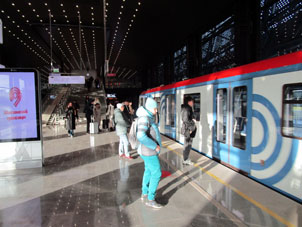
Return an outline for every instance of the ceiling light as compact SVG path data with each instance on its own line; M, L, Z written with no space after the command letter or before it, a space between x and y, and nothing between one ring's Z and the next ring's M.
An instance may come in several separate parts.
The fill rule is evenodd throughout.
M138 9L134 10L137 11L138 11Z
M13 6L15 6L15 4L13 3L10 4Z
M63 7L63 4L61 2L60 6Z
M80 6L76 5L76 9L77 8Z
M6 11L2 10L0 11L3 13Z
M95 8L91 7L92 10Z
M43 4L46 6L49 4L45 3Z
M34 12L37 10L33 9L33 13Z
M141 2L138 2L138 5L141 5Z
M31 5L30 1L28 4L29 5Z
M22 15L23 19L25 16L26 15Z

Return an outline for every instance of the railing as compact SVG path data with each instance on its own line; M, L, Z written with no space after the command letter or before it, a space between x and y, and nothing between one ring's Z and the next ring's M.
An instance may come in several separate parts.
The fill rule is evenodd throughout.
M63 114L65 113L65 109L67 102L69 95L70 97L71 90L72 89L68 88L67 92L63 95L59 102L56 106L47 123L47 125L51 125L58 124L59 122L59 120L63 119Z

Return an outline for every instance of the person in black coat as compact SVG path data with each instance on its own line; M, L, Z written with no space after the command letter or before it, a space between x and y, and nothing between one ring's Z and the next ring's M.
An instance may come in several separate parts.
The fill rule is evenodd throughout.
M129 123L130 126L132 122L129 106L129 102L128 101L124 101L123 103L124 107L124 111L122 112L123 114L124 119Z
M69 136L73 137L74 135L74 131L76 128L76 118L77 116L76 111L73 106L72 102L70 102L67 107L66 112L66 128L68 131L68 136Z
M88 134L90 131L91 116L93 115L93 104L91 103L94 101L87 96L86 97L84 111L87 122L87 128L86 126L87 132Z
M181 114L182 124L181 133L185 138L184 142L183 159L183 164L186 165L192 165L194 164L189 158L190 151L192 146L193 138L195 137L197 128L196 129L195 120L193 109L194 102L192 97L189 96L185 98L184 103L181 107Z

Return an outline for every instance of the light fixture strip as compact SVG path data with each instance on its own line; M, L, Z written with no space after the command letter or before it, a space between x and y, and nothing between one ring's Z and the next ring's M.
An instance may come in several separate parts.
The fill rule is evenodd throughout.
M132 26L136 17L136 13L139 11L138 8L136 8L134 14L133 13L133 18L131 19L126 32L124 35L124 37L122 43L115 59L113 65L112 70L113 70L120 55L124 45L128 36ZM141 4L140 0L138 2L138 6L141 6Z
M133 72L127 79L128 80L134 76L137 72L137 71Z
M81 30L82 38L83 38L84 46L85 48L88 61L88 63L91 70L92 67L91 66L90 57L89 59L88 49L86 43L85 37L84 30Z
M64 42L66 46L69 51L70 54L73 58L75 62L79 69L79 65L72 52L64 37L62 32L60 31L61 38L63 39L63 43ZM69 59L69 58L66 57L67 60L72 68L75 69L74 65L73 65ZM62 49L61 47L61 49L59 48L63 55L65 54ZM54 16L52 13L52 17L55 22ZM48 11L49 12L51 13L51 11L49 8ZM55 43L57 43L54 38L53 39ZM49 5L46 2L45 6ZM62 9L63 11L64 14L64 9Z
M110 63L110 57L111 59L112 52L114 48L115 43L117 34L118 32L119 27L120 29L120 25L122 17L123 11L125 7L124 6L124 2L126 1L122 1L121 5L121 9L118 15L117 21L115 27L115 31L113 36L110 50L108 60ZM112 71L111 72L112 74Z
M33 40L33 38L26 33L20 26L21 25L16 24L14 20L10 21L9 19L11 18L8 16L7 17L9 22L10 22L16 26L18 28L16 29L21 31L20 33L25 35L26 38L29 39L29 42L35 44L40 50L41 51L48 57L50 57L47 53L37 42ZM49 64L46 59L42 57L39 53L32 48L24 41L17 36L17 40L19 40L25 46L31 50L29 51L31 51L48 64ZM17 13L18 13L22 14L21 10L17 9ZM0 11L5 15L5 11L4 10ZM13 37L16 37L16 34L13 33ZM20 18L25 20L25 18L24 17ZM11 6L15 7L15 4ZM26 23L28 21L27 19Z

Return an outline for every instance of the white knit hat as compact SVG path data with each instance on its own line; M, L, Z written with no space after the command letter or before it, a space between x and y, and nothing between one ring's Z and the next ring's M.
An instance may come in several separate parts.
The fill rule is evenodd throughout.
M119 109L124 105L122 103L118 103L117 106L118 110Z

